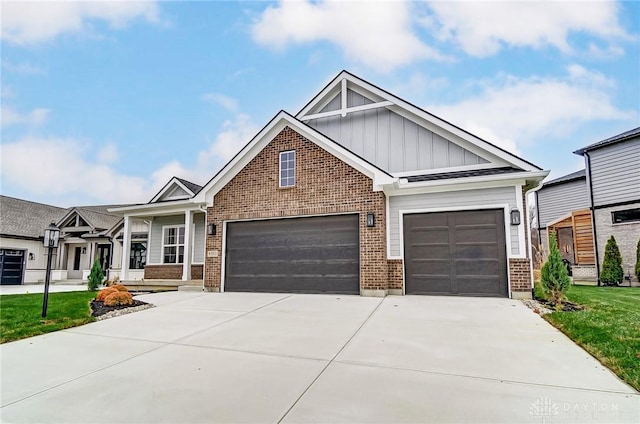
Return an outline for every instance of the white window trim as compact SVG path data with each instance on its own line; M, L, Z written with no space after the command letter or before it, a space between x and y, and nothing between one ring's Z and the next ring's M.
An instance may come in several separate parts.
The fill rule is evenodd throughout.
M162 244L160 262L162 264L169 264L173 265L178 264L183 264L183 262L177 262L179 257L179 246L185 246L184 241L182 244L178 243L179 239L179 228L185 228L185 224L179 225L166 225L162 227ZM167 230L173 228L178 229L176 244L165 244L165 234ZM165 254L165 247L173 247L174 245L177 249L176 250L176 262L170 263L172 262L164 262ZM184 249L183 254L184 256Z
M295 187L296 183L296 161L297 163L296 154L296 150L286 150L288 151L283 151L279 153L279 170L278 174L279 186L281 188L286 188ZM289 185L283 185L282 171L282 167L283 155L287 154L289 153L293 153L293 172L294 170L293 184Z

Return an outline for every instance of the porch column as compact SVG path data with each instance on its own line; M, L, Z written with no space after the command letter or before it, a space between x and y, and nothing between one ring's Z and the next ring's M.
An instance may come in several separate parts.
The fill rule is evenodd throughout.
M121 265L120 280L124 281L128 280L129 262L131 246L131 228L130 217L125 215L124 217L123 238L122 258Z
M191 273L192 251L192 239L193 215L193 211L187 210L185 213L185 225L184 246L183 265L183 269L182 280L185 281L191 280Z

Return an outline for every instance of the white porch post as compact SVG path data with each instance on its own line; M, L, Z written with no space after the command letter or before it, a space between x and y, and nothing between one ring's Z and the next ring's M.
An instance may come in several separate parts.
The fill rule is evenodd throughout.
M191 280L191 273L192 251L192 239L193 215L193 211L187 210L185 213L185 225L184 246L183 265L183 269L182 280L185 281Z
M129 262L130 253L131 247L131 228L130 217L125 215L124 218L123 237L122 260L121 265L120 280L124 281L128 280Z

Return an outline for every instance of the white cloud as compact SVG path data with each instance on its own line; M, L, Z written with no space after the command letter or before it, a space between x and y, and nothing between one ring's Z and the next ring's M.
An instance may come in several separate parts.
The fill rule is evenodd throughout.
M64 33L74 33L86 31L90 26L90 21L95 20L105 21L113 28L123 28L131 21L140 18L150 22L158 22L158 5L153 1L54 1L46 2L8 1L2 3L1 32L1 39L17 44L34 44L50 40Z
M47 120L50 113L50 109L37 108L27 113L20 113L7 106L2 106L0 113L1 128L3 128L15 125L40 126Z
M238 108L239 109L237 100L231 97L218 93L206 93L201 96L202 100L210 102L217 104L221 106L225 109L231 112L238 112Z
M119 156L118 150L116 144L110 143L99 149L97 156L99 162L104 163L112 163L116 162Z
M412 20L411 5L406 2L387 2L284 1L275 6L268 6L251 27L253 40L267 47L281 50L292 44L305 44L324 41L332 43L338 46L347 60L364 64L379 71L386 72L424 58L443 59L439 53L421 41L412 30Z
M615 0L582 2L559 0L542 2L526 1L507 1L485 2L459 1L429 1L429 7L434 14L422 20L423 24L434 32L439 39L458 43L465 52L473 56L484 57L495 54L505 46L527 46L538 48L549 45L566 52L572 51L568 40L570 32L581 32L607 39L628 38L618 19L619 6Z
M37 66L33 65L29 63L15 63L7 61L2 61L2 68L10 72L25 75L42 75L47 74L45 70Z
M454 104L429 106L428 110L510 151L517 152L518 145L530 144L541 140L546 137L558 137L565 136L583 124L596 121L637 120L637 112L628 110L620 110L613 103L612 93L615 83L600 74L576 65L567 67L567 75L559 78L547 77L536 77L522 78L510 76L504 76L492 82L484 82L481 94Z

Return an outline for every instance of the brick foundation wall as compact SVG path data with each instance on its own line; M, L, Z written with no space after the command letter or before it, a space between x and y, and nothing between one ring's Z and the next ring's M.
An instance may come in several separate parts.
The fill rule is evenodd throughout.
M207 211L207 223L215 223L218 229L217 234L206 238L206 251L217 251L217 256L206 257L205 276L205 287L212 291L220 291L222 246L224 221L284 217L324 215L353 212L360 215L360 290L387 290L389 277L386 256L386 233L385 198L383 192L372 192L372 180L338 159L291 129L286 127L222 189L215 195L213 205ZM287 150L296 150L296 186L291 188L279 188L279 153ZM366 212L375 212L375 228L366 227Z
M178 280L182 278L182 273L183 269L182 265L146 265L144 269L144 279L157 279Z
M511 292L529 292L530 294L532 288L531 283L530 260L527 258L509 258L509 273L511 284Z
M387 261L388 265L388 290L403 290L403 259L393 259Z
M151 280L156 279L165 280L182 280L183 267L181 263L175 265L146 265L144 271L144 280ZM203 265L191 265L191 278L194 280L203 279Z

